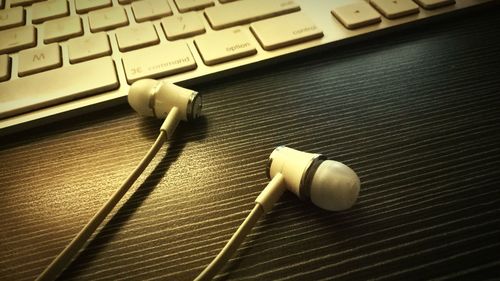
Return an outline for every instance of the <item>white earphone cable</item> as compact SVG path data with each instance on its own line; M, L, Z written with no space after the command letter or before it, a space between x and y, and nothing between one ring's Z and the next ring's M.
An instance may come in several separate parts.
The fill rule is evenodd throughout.
M162 146L173 131L178 122L173 121L178 113L177 109L172 111L166 118L162 126L159 134L155 142L140 162L118 189L76 236L66 247L38 277L37 280L55 280L71 262L93 233L115 206L143 172Z
M244 221L216 257L212 261L195 279L195 281L200 281L211 280L222 268L233 255L251 230L263 214L267 213L281 196L285 190L284 184L284 179L281 174L277 174L260 194L256 200L255 199L256 204Z
M253 209L244 221L230 239L224 247L219 253L205 269L196 277L195 281L210 280L216 275L227 262L231 256L235 253L238 248L250 231L264 212L264 210L260 204L256 204Z

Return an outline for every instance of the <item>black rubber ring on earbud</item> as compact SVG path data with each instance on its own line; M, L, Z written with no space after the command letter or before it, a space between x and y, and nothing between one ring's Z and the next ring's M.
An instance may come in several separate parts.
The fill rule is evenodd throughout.
M317 169L324 160L327 160L327 157L321 154L318 154L317 156L311 159L309 164L307 168L302 175L299 187L299 198L303 200L308 200L306 199L310 198L310 193L312 181Z

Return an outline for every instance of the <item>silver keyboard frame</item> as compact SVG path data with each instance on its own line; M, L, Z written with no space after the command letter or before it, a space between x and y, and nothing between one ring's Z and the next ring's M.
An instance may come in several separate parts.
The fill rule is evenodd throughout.
M381 23L352 30L346 29L330 12L332 7L341 3L354 2L350 0L295 0L301 7L301 13L305 13L324 33L324 37L310 41L270 51L264 50L255 38L253 38L258 54L211 66L204 64L192 40L197 36L181 40L187 42L197 64L197 69L163 78L161 80L167 80L185 86L191 86L197 83L229 75L254 68L276 63L282 60L291 58L327 48L347 44L402 27L412 26L418 22L425 22L429 19L435 19L439 15L450 14L474 6L480 6L497 0L456 0L456 4L432 10L419 9L421 13L392 20L382 17ZM0 135L4 135L66 118L84 114L119 104L125 102L127 93L130 86L127 82L121 60L121 53L118 48L114 31L107 31L112 49L112 56L114 60L120 85L119 89L90 96L0 120ZM160 25L160 20L154 20L153 22L160 38L160 44L169 44ZM17 53L10 54L12 70L11 79L19 79L17 75ZM113 0L113 5L119 5L124 6L131 25L137 24L134 20L130 5L120 5L117 0ZM62 51L63 67L70 64L65 41L60 43ZM45 45L42 40L43 24L36 24L37 32L37 47ZM82 14L82 19L84 34L90 34L87 14ZM179 13L173 0L168 0L174 15ZM26 22L31 23L31 14L30 7L26 7ZM70 14L75 14L74 1L69 1ZM204 21L207 32L218 32L212 30L206 19ZM10 6L10 0L7 0L6 7ZM216 1L215 5L224 5ZM249 24L243 26L249 29Z

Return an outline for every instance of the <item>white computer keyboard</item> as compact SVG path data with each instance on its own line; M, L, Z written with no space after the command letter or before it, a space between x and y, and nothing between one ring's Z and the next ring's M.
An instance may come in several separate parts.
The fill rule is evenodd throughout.
M347 43L399 27L409 26L433 17L492 2L488 0L260 0L137 0L0 0L0 135L70 116L80 114L124 101L130 84L139 79L148 77L166 79L175 82L195 82L233 73L250 67L278 61L282 58L303 54L308 50L315 50Z

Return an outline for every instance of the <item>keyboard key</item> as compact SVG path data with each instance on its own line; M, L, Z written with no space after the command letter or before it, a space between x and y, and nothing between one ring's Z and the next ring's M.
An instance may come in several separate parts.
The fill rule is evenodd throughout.
M112 54L108 37L105 32L99 32L101 33L91 34L87 36L76 38L69 40L67 44L68 48L68 53L70 62L75 63L96 58Z
M175 2L180 12L184 13L185 12L196 10L199 10L207 7L214 6L214 4L213 0L175 0Z
M32 4L32 23L40 23L47 20L56 18L68 15L69 11L68 4L66 0L51 0L43 2Z
M148 77L151 78L162 77L194 69L198 66L197 65L188 47L185 43L178 42L174 43L164 44L138 50L123 54L123 64L128 82L131 83L139 79Z
M131 3L133 13L135 18L137 22L142 22L159 18L172 15L172 11L169 4L166 0L143 0L137 1Z
M119 86L113 61L108 57L106 57L60 68L44 72L5 82L0 84L0 105L0 118L4 118L52 105L101 92L114 89Z
M111 7L95 11L89 12L88 16L90 28L91 32L95 32L107 30L122 26L128 25L128 19L125 12L124 8L120 7Z
M86 13L86 12L106 7L110 7L112 5L112 1L110 0L75 0L75 6L77 13Z
M155 29L151 22L147 22L136 25L125 27L116 30L116 35L118 46L121 51L127 51L135 49L142 47L153 45L159 43L159 39Z
M19 76L24 76L51 69L56 68L62 65L61 56L61 52L60 48L58 44L54 44L36 48L30 49L19 52L19 59L18 72Z
M275 16L300 10L300 6L292 0L278 0L274 1L262 0L242 0L205 9L205 14L209 22L214 29L221 29L251 22Z
M413 14L419 13L419 9L418 5L411 0L370 0L370 3L381 13L388 19L393 19L406 16Z
M0 31L0 38L3 40L0 40L0 54L8 53L35 46L36 42L36 31L34 26L28 25L26 26L16 27L8 30Z
M301 13L296 13L288 15L282 16L261 21L251 24L251 29L257 38L259 42L265 50L271 50L282 47L323 37L323 32L307 17Z
M234 28L236 29L227 30L203 35L195 39L195 44L199 51L203 60L206 65L212 65L256 54L257 52L251 36L248 31L240 28Z
M455 4L455 0L416 0L417 3L425 9L435 9L441 7L450 5Z
M166 35L167 39L172 40L188 37L204 33L205 29L203 22L199 14L195 12L191 12L172 17L168 17L161 20L161 24Z
M25 13L23 8L21 7L16 7L14 8L7 9L3 10L0 10L0 30L9 28L23 25L25 22Z
M337 7L334 7L331 12L345 27L349 29L353 29L377 23L381 21L381 17L379 13L366 2L360 2Z
M0 81L4 81L10 78L10 59L7 54L6 56L4 53L4 55L0 55Z
M10 3L11 7L24 6L28 6L36 2L45 1L43 0L11 0Z
M66 40L83 34L82 24L79 16L71 16L54 20L48 21L44 23L44 42L49 43Z

